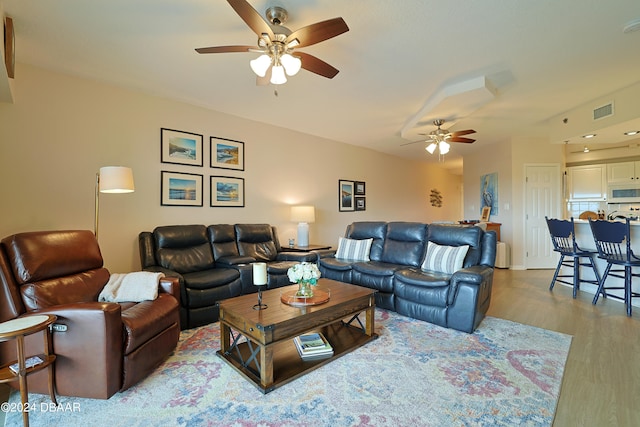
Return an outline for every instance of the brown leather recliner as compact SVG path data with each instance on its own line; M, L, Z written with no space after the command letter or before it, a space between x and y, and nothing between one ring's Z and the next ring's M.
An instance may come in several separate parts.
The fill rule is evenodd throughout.
M107 399L115 393L127 389L147 376L175 349L180 334L179 313L179 290L177 280L171 278L161 279L157 300L119 303L98 302L98 296L110 277L109 271L103 267L103 260L97 240L92 232L85 230L73 231L50 231L21 233L4 238L0 244L0 321L6 321L30 313L52 314L57 316L53 333L53 349L57 357L55 364L55 384L57 394L71 396ZM48 394L46 370L28 376L29 392ZM15 360L15 344L11 342L0 343L0 365ZM34 334L25 340L28 355L42 353L42 334Z

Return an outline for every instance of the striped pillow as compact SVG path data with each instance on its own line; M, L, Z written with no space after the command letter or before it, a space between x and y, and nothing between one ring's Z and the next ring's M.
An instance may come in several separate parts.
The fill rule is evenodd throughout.
M369 239L357 240L340 237L337 251L335 255L335 258L362 261L368 261L370 260L369 256L373 240L372 238Z
M427 270L439 272L447 274L452 274L462 268L464 260L469 248L469 245L464 245L455 247L438 245L430 241L429 240L425 259L421 267L423 270Z

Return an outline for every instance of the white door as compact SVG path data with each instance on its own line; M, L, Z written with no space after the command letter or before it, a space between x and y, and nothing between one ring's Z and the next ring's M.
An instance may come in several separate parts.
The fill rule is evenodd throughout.
M555 165L525 165L525 205L524 209L525 215L524 221L525 231L525 263L527 269L555 268L557 264L557 255L553 252L553 248L546 223L545 216L552 218L561 218L560 204L561 198L561 180L560 165Z

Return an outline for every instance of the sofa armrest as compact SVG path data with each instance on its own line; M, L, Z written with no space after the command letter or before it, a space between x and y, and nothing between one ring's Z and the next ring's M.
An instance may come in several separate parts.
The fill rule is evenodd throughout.
M316 262L317 258L316 253L312 252L290 252L284 251L278 253L276 257L276 261L287 261L308 262Z
M61 395L79 396L106 399L119 390L122 385L123 341L123 327L121 317L121 306L116 303L87 302L55 306L32 313L57 315L53 333L53 348L57 357L55 365L56 374L55 379L57 392Z
M486 314L490 303L494 268L481 265L476 265L455 273L451 280L451 287L449 295L449 307L447 311L447 326L465 332L472 333L478 326Z
M323 250L314 250L313 252L317 254L318 258L319 259L331 257L335 257L336 252L338 251L334 249L325 249Z
M241 256L231 256L221 257L216 260L216 263L227 267L242 264L249 264L255 262L256 260L255 258L247 256Z
M455 272L451 277L450 284L452 289L449 293L448 300L449 305L453 304L457 296L459 287L463 284L479 288L484 284L492 280L494 268L481 265L477 265L468 267Z

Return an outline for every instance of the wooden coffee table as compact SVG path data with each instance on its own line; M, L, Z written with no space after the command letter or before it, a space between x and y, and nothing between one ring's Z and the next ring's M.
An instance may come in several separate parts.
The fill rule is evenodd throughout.
M263 292L262 301L268 308L261 310L253 310L258 294L250 294L219 302L220 318L221 349L216 353L247 379L256 385L263 393L267 393L282 385L303 375L357 348L378 337L374 330L375 302L375 290L328 279L319 279L317 288L331 293L329 301L323 304L310 306L292 306L281 302L281 293L298 287L294 285ZM297 351L292 338L312 331L320 331L334 348L334 356L321 360L303 361Z

